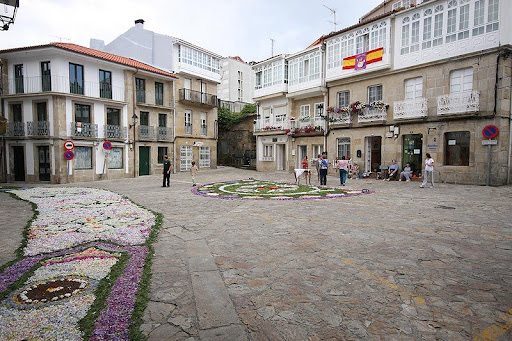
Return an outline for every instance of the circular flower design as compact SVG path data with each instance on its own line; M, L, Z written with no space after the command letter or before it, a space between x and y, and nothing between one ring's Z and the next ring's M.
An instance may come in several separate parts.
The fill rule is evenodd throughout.
M29 306L42 305L47 303L51 303L70 298L81 294L88 289L91 281L83 277L63 277L40 282L23 287L14 294L13 298L13 302L19 305Z
M229 182L208 184L193 188L192 192L198 195L226 199L269 199L280 200L303 199L320 199L344 197L362 194L362 191L306 185L282 183L277 182L253 180L251 179Z

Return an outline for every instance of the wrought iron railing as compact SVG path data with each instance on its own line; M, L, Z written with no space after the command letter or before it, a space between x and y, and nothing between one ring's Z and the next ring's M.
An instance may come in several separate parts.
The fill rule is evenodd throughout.
M153 126L149 126L141 125L139 127L139 139L153 140L155 137L155 130Z
M6 135L10 137L18 137L25 136L25 131L23 122L8 122L7 124L7 128Z
M438 108L437 115L458 114L473 113L479 111L479 91L474 90L470 91L464 92L438 96Z
M394 119L405 119L422 118L428 116L427 98L420 97L422 98L410 99L402 101L398 101L394 102L393 115Z
M329 125L350 124L352 123L352 111L341 111L339 112L330 112L329 115Z
M184 88L179 89L179 101L185 101L211 106L218 106L217 100L217 96L203 92L196 91Z
M50 134L50 125L48 121L31 121L27 122L27 135L30 136L49 136Z
M98 137L98 126L97 124L78 122L71 122L71 131L74 136L79 137Z
M157 140L162 141L168 141L172 140L172 128L166 127L158 127L157 130Z
M122 126L116 125L105 125L104 128L104 134L105 138L110 139L122 139L126 138L127 134L127 128Z

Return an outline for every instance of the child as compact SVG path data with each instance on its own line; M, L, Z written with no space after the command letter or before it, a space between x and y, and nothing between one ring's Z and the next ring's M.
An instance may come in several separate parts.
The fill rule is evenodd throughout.
M193 185L191 186L196 186L195 177L195 176L198 172L198 167L196 165L195 161L192 161L191 165L190 172L192 179Z

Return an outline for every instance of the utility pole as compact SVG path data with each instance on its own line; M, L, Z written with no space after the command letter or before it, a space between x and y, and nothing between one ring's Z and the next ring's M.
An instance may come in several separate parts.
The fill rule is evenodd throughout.
M329 11L330 9L332 16L333 14L333 20L331 21L329 20L327 21L331 23L334 24L334 31L337 31L337 24L338 24L336 20L336 10L333 9L329 7L324 4L323 6L326 7Z
M270 37L271 43L271 57L275 56L274 55L274 45L275 39L271 38Z

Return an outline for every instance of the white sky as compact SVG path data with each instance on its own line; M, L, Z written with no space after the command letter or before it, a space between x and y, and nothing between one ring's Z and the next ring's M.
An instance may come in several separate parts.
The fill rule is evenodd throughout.
M255 0L251 1L237 0L87 0L20 0L20 5L14 24L6 31L0 31L0 49L43 44L58 41L69 42L88 47L90 38L103 39L107 44L133 26L136 19L145 19L144 28L158 33L174 36L200 46L223 56L239 56L246 61L260 61L271 56L271 38L275 39L274 46L274 54L285 53L294 53L304 49L319 37L334 30L334 24L327 22L333 20L331 13L324 5L336 10L336 20L338 24L338 30L357 23L359 18L383 0ZM4 12L4 5L0 5L0 11Z

